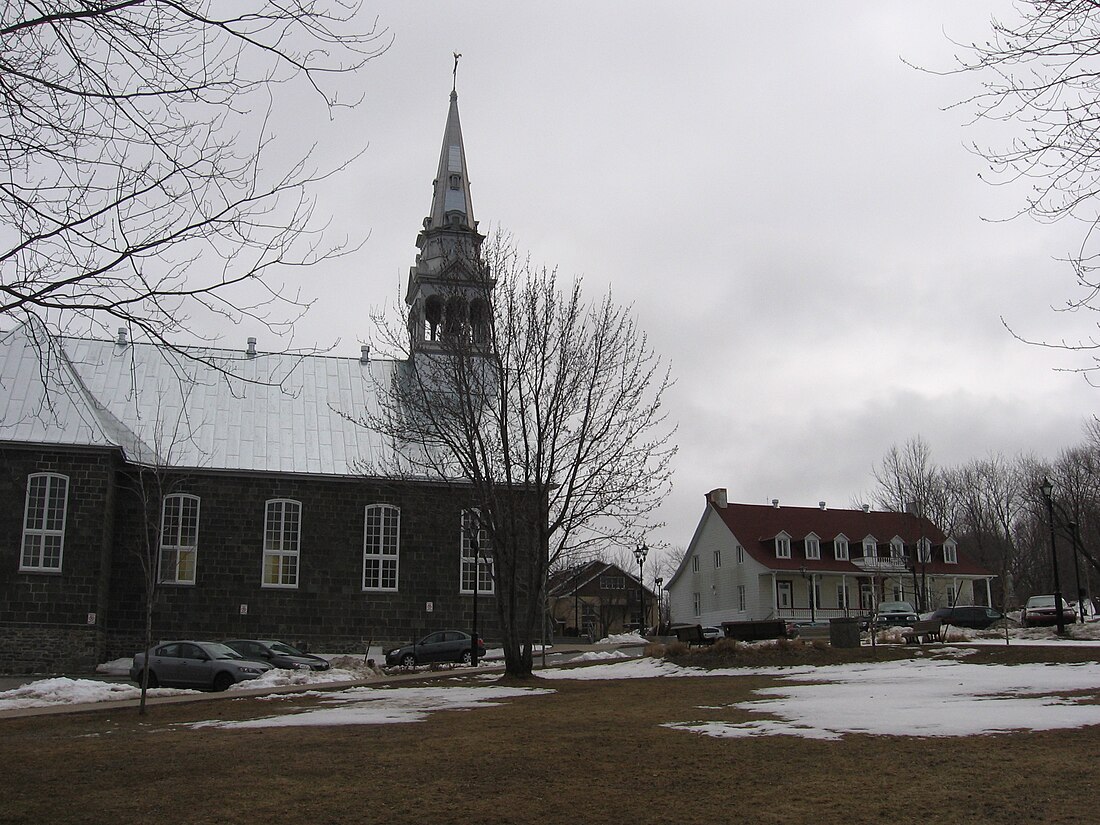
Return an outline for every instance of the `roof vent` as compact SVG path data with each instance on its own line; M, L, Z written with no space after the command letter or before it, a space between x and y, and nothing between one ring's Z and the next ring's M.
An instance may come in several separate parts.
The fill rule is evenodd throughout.
M823 511L827 509L826 506L826 501L822 500L818 502L819 509Z
M865 513L869 513L870 509L870 505L868 504L863 504L862 507L862 511Z
M707 496L708 501L719 508L726 508L728 503L726 488L716 488L708 493Z
M247 346L246 355L250 358L254 358L257 354L256 346L257 340L255 337L249 337L247 340Z
M361 347L360 364L370 364L370 349L369 345L363 344Z
M779 509L780 505L780 500L777 498L771 500L772 507L776 509Z
M117 332L116 345L121 346L126 346L128 342L128 335L127 328L123 327L118 327Z

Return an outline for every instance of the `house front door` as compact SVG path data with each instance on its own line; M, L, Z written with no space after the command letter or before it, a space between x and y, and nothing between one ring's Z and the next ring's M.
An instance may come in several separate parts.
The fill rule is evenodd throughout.
M793 603L792 596L792 582L788 580L776 580L777 600L777 605L779 609L790 609Z

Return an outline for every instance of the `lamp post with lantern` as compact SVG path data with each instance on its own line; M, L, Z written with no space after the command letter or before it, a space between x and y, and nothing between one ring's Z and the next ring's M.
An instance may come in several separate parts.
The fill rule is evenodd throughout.
M1054 594L1057 623L1057 631L1059 635L1065 635L1065 621L1063 611L1063 603L1058 564L1056 544L1056 535L1054 517L1054 506L1052 496L1054 484L1045 476L1039 486L1046 503L1050 533L1050 539L1052 559L1052 567L1054 579Z
M655 578L655 588L657 595L658 602L657 625L657 632L659 636L663 629L663 595L662 590L664 581L663 577L659 576Z
M648 549L644 543L635 548L634 552L634 556L639 565L639 619L638 626L640 635L644 635L645 626L644 585L644 563L648 554Z

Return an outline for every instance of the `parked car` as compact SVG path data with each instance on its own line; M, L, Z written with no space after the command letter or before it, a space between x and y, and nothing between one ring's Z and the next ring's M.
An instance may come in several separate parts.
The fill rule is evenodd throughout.
M723 637L724 634L721 628L712 626L705 626L701 628L704 641L711 644Z
M327 659L302 652L292 646L277 640L254 640L236 639L223 642L245 658L254 661L264 662L276 668L321 671L329 670L331 666Z
M1055 595L1038 595L1030 597L1026 603L1021 615L1021 623L1026 627L1044 626L1057 624L1059 611L1055 606ZM1061 606L1061 613L1063 622L1068 624L1076 622L1077 614L1063 598Z
M463 631L447 630L431 633L412 644L397 648L386 653L386 662L388 666L412 667L417 665L438 662L457 662L467 664L471 663L471 636ZM484 654L485 648L483 640L479 638L477 642L479 660Z
M941 607L933 612L932 618L940 619L942 623L957 627L977 629L984 629L1005 618L1004 614L990 607L971 605L957 605L952 607Z
M149 661L148 687L170 687L224 690L236 683L255 678L272 669L271 665L247 660L231 648L221 643L193 641L172 641L159 644L153 648ZM131 680L140 684L145 660L145 652L135 655L129 674Z
M875 621L876 627L904 626L912 626L916 624L919 618L914 608L910 603L903 601L884 601L879 604L876 612Z

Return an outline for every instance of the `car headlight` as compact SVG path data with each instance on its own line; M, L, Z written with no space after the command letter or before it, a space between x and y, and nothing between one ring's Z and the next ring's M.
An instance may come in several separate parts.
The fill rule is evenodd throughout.
M310 665L304 663L300 663L295 665L295 669L302 670L311 670Z
M258 675L264 671L254 667L242 666L238 668L241 673L255 674Z

